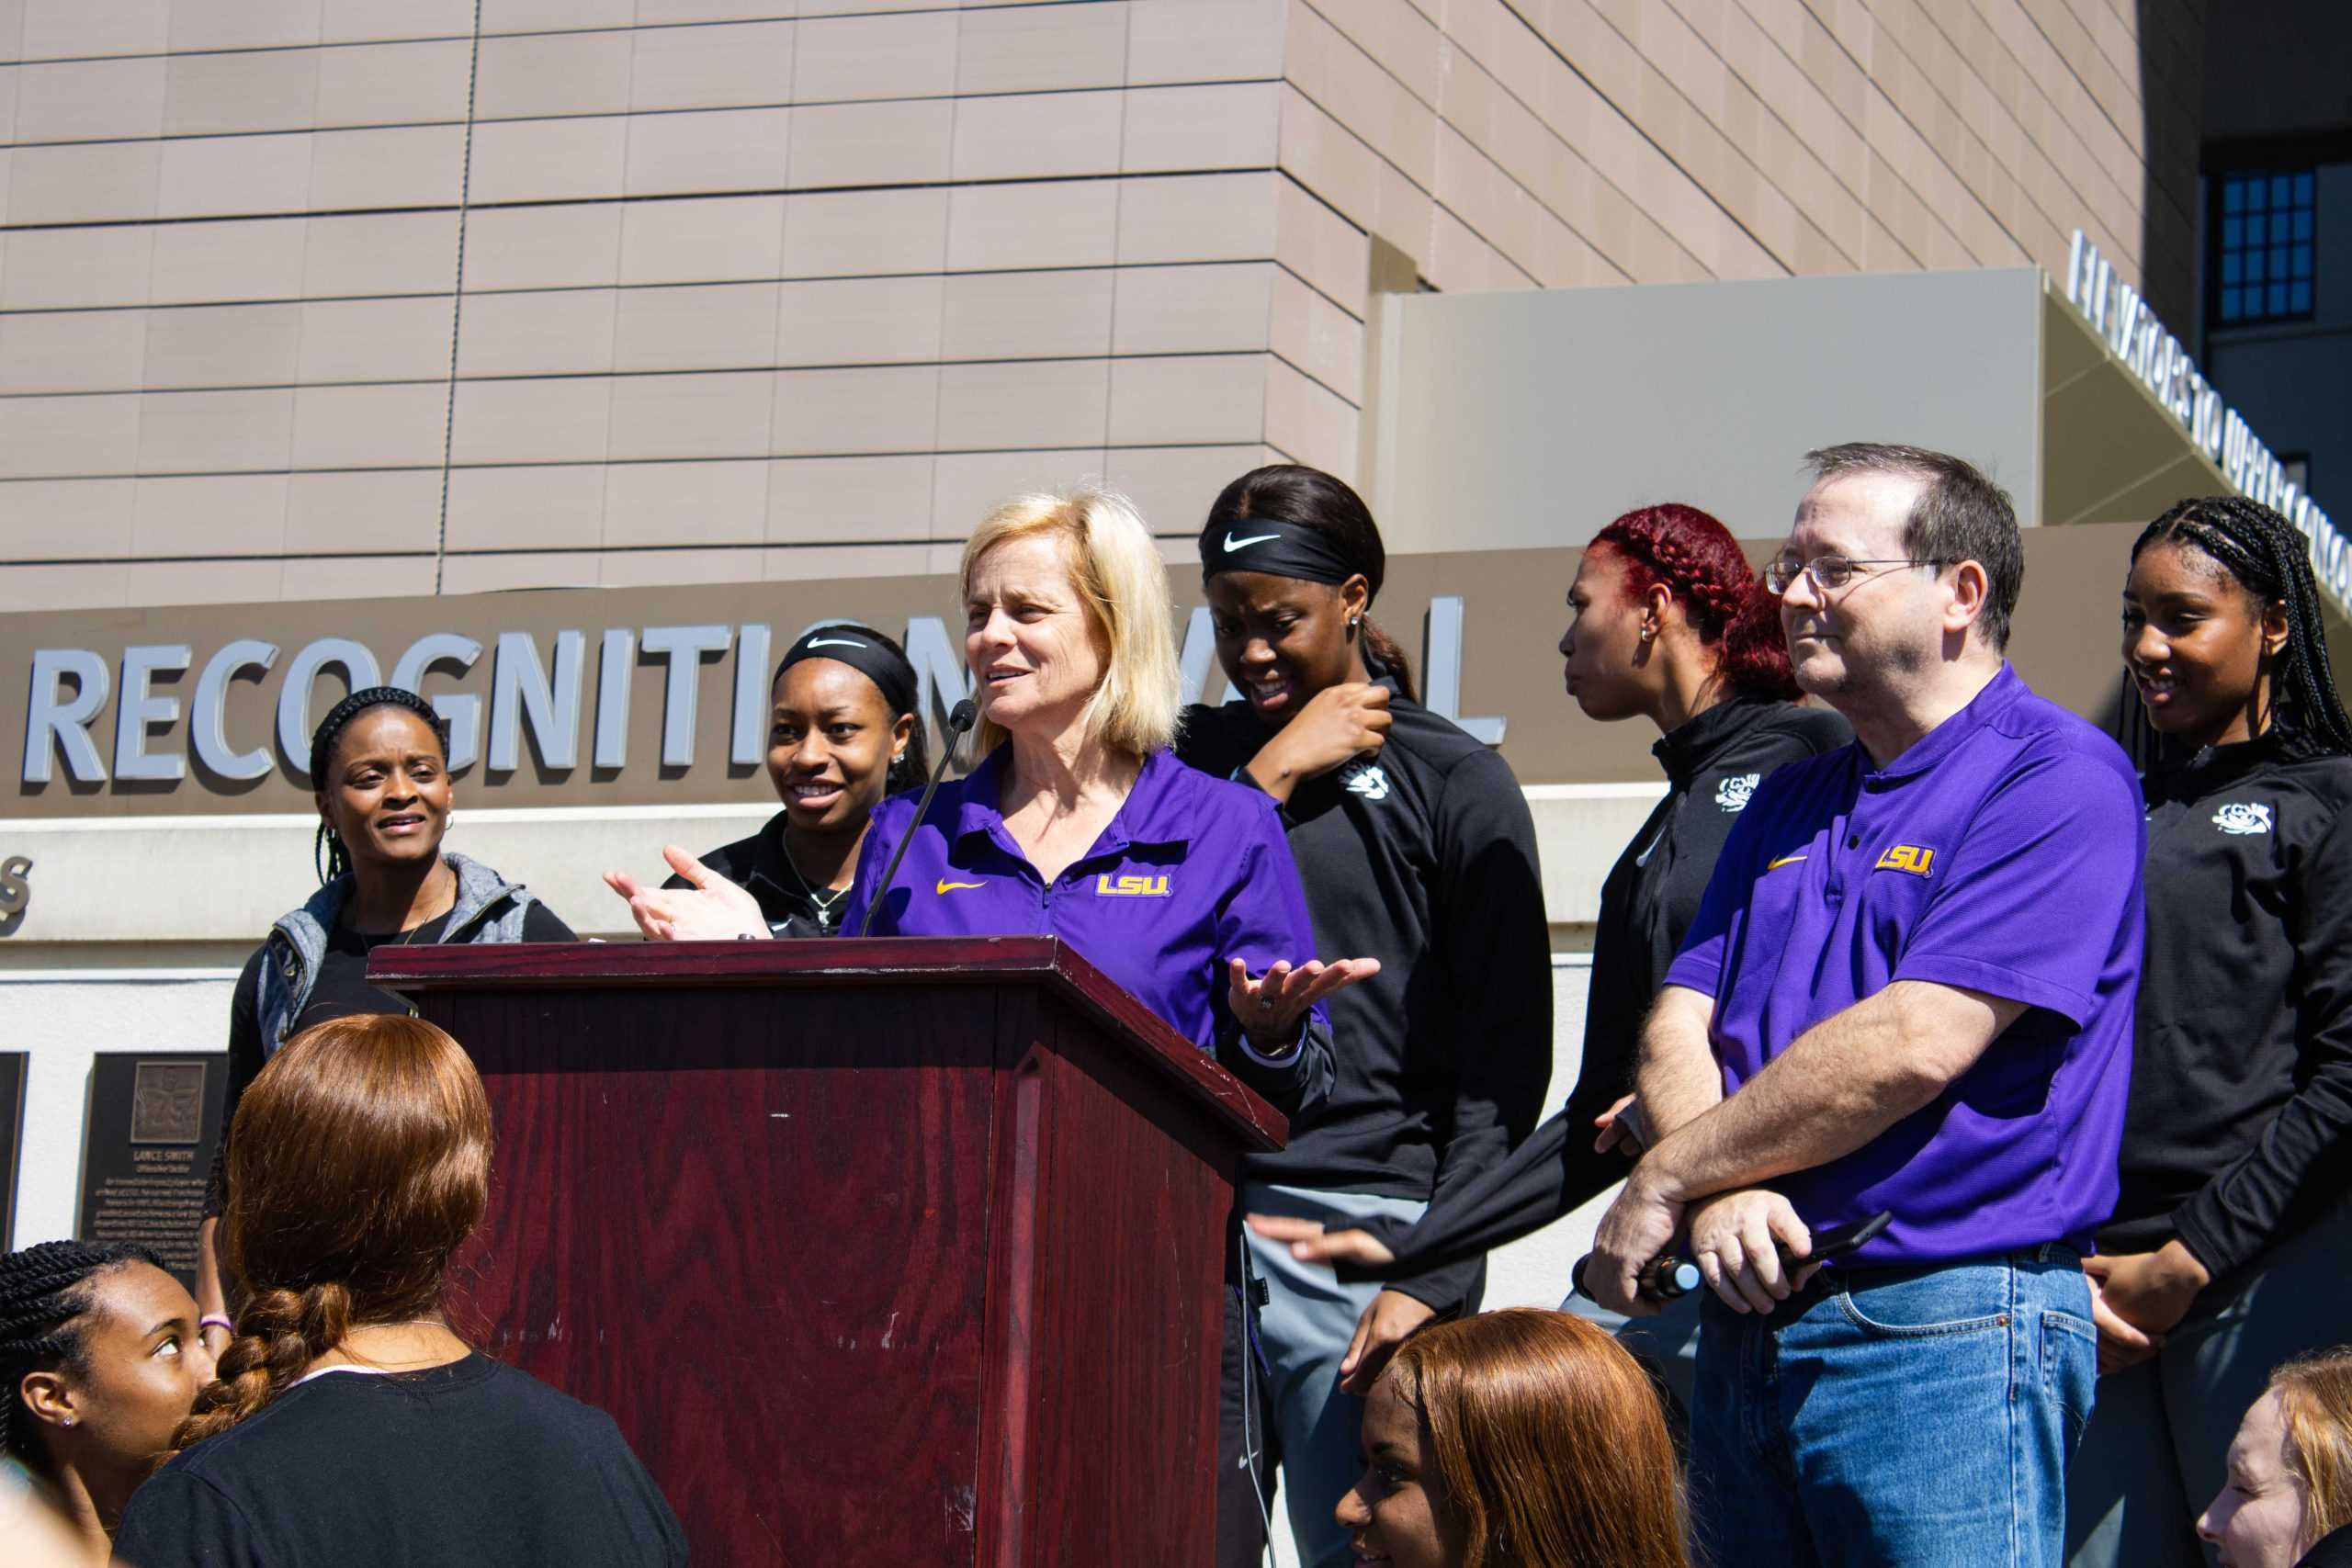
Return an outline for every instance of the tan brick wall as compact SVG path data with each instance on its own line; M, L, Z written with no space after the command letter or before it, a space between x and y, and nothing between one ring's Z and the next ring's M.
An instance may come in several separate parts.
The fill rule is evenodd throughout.
M1135 492L1163 534L1181 539L1222 479L1272 453L1356 471L1375 234L1449 291L2062 260L2077 222L2112 256L2188 287L2199 19L2191 0L2157 0L2145 40L2119 0L1165 0L1040 5L844 0L11 0L0 6L0 609L930 570L1000 494L1099 475Z

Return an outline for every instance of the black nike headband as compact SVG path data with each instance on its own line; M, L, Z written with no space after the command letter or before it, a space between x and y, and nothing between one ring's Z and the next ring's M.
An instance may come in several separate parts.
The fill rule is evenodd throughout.
M893 717L917 711L919 684L915 670L907 660L858 626L821 626L803 634L779 662L772 684L796 664L809 659L828 659L848 665L865 674L879 690Z
M1246 517L1220 522L1213 519L1200 537L1199 546L1204 580L1227 571L1251 571L1336 586L1364 570L1345 558L1324 533L1275 519Z

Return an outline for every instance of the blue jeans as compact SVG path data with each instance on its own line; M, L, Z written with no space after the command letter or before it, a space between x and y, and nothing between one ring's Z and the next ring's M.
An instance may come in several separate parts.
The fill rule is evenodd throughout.
M2091 1410L2097 1352L2088 1287L2074 1250L2053 1245L1977 1262L1825 1273L1769 1319L1736 1314L1711 1295L1704 1304L1692 1417L1691 1496L1697 1537L1715 1562L1736 1564L1913 1568L2058 1568L2064 1554L2065 1471Z

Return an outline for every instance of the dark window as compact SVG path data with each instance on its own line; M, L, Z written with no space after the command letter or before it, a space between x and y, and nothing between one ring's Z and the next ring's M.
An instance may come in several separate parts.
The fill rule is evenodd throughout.
M2234 175L2222 177L2216 257L2215 319L2222 326L2311 316L2313 307L2315 227L2315 175L2308 171Z

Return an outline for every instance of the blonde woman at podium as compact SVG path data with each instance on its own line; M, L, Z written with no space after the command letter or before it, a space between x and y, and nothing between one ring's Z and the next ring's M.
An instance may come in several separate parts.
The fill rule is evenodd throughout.
M961 560L966 654L978 706L978 767L938 788L918 822L916 795L895 795L875 810L840 927L845 935L1055 935L1287 1114L1318 1104L1333 1076L1325 998L1378 971L1374 960L1318 962L1305 898L1274 804L1262 793L1196 773L1171 753L1181 711L1181 682L1165 567L1145 523L1123 496L1093 489L1016 497L993 509L970 536ZM678 937L765 937L769 932L749 896L715 879L711 886L661 896Z

